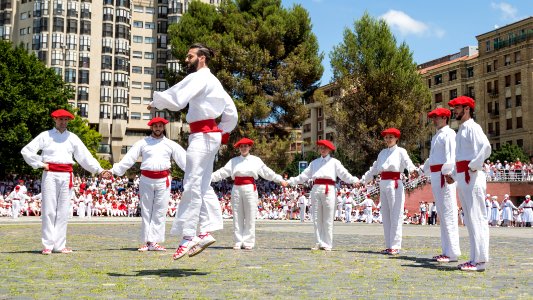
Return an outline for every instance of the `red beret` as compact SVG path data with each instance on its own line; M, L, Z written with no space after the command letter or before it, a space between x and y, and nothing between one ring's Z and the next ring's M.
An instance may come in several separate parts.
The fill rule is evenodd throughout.
M236 148L237 148L241 145L248 145L252 146L254 143L254 141L250 139L246 138L243 138L241 139L237 142L234 144L235 149Z
M63 109L58 109L51 113L51 116L54 118L66 117L72 119L74 119L74 115L67 111Z
M395 128L390 128L386 129L381 132L381 136L383 137L388 134L392 134L393 135L397 138L400 138L401 133L400 130L399 130Z
M150 126L154 125L153 124L161 122L162 123L165 125L165 124L169 123L169 121L161 117L156 117L152 119L148 122L148 124L146 125Z
M15 190L19 190L20 188L21 187L17 185L15 188Z
M449 117L451 116L451 112L449 109L441 108L437 108L428 113L428 118L437 117Z
M472 98L465 96L460 96L448 102L448 105L451 107L458 106L456 105L468 106L473 109L475 108L475 102Z
M318 140L317 143L317 145L321 145L326 147L333 151L336 149L332 142L328 140Z

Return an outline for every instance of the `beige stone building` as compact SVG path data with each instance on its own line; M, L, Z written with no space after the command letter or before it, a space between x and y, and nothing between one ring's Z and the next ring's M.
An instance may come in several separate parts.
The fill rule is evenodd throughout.
M316 141L323 139L327 139L334 142L335 138L335 130L330 126L332 121L328 122L331 118L326 115L322 102L315 102L311 97L311 100L305 104L308 109L308 116L302 125L302 135L304 152L311 151L316 151ZM338 89L334 88L333 83L320 87L327 98L328 103L332 101L334 97L338 95Z
M148 111L146 108L152 97L153 91L165 90L168 86L164 78L164 68L176 69L178 63L171 57L167 30L169 25L178 21L183 12L187 10L188 0L97 0L0 0L0 38L10 40L17 45L22 43L29 51L33 51L40 60L53 69L71 86L75 95L69 102L78 109L81 116L87 118L90 124L102 134L103 138L98 154L113 161L119 160L133 144L147 134L149 130L146 124L154 115L167 117L172 121L167 127L167 136L175 140L181 130L187 130L179 120L175 120L164 112ZM201 0L216 6L221 0Z

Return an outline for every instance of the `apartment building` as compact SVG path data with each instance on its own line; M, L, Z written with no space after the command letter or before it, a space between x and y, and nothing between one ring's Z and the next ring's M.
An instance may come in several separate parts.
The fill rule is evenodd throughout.
M328 117L322 103L314 100L312 98L305 104L308 109L308 114L307 119L303 122L302 127L303 150L304 152L311 151L316 151L316 141L323 139L327 139L334 142L335 129L331 127L331 117ZM333 101L334 97L339 95L339 91L332 83L319 88L327 98L327 103L331 103Z
M153 116L164 116L172 122L167 126L167 136L175 140L181 131L189 129L179 120L163 111L149 111L145 108L151 101L153 92L167 89L168 85L164 77L165 68L177 70L177 61L171 56L167 32L168 26L179 21L182 14L187 10L189 0L105 0L99 1L83 0L0 0L0 38L10 40L16 45L23 44L28 51L33 51L41 61L56 71L74 91L74 97L69 101L73 107L77 107L81 116L88 119L90 125L99 131L103 138L98 154L113 161L118 161L136 141L146 136L149 131L146 124ZM220 0L201 0L216 6Z

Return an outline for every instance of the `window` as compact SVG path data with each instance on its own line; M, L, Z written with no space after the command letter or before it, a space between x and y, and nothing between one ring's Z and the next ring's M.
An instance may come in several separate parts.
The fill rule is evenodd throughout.
M165 67L159 67L159 66L155 69L157 70L156 73L156 78L160 79L164 79L165 77ZM171 68L170 70L172 70Z
M515 85L520 85L521 83L521 73L516 73L515 76Z
M101 75L101 85L106 86L111 86L112 77L112 73L108 72L102 72Z
M128 23L129 25L130 21L130 13L128 10L122 9L118 8L120 9L116 9L116 16L115 21L117 22Z
M89 70L79 70L78 73L78 78L79 76L78 83L81 84L89 84Z
M493 110L492 109L492 102L488 102L487 105L487 113L491 114Z
M68 19L67 22L67 33L77 33L77 29L78 23L76 19Z
M159 91L163 91L167 89L167 85L166 81L157 81L156 84L156 90Z
M431 88L432 83L431 78L428 78L428 87Z
M467 77L470 78L474 76L474 67L468 67L467 70Z
M521 52L517 51L519 52L515 52L514 55L514 59L515 63L517 63L521 62Z
M152 98L148 97L143 97L143 103L144 105L148 105L152 102Z
M114 64L114 70L125 71L129 71L129 60L121 57L115 57Z
M64 18L60 17L54 17L53 20L53 31L56 32L64 32L64 24L65 26Z
M306 133L311 131L311 124L304 124L303 128L303 132Z
M442 98L442 93L438 93L436 94L435 95L435 103L441 103L443 99L442 100L443 96Z
M135 120L140 120L141 118L141 113L139 112L131 112L130 115L130 119Z
M511 64L511 56L509 55L504 55L504 66L507 66Z
M133 51L132 53L132 57L135 58L142 59L142 51Z
M100 119L110 119L110 105L102 104L100 106Z
M77 63L76 65L77 58L76 53L75 51L66 51L65 55L66 57L65 62L65 66L74 67L76 67Z
M141 21L133 21L133 27L136 28L142 28L143 26L143 22Z
M129 95L128 94L127 90L115 88L114 90L114 94L113 103L118 103L127 104Z
M495 80L494 83L494 87L493 92L496 96L499 92L499 84L498 80Z
M108 23L104 23L102 29L102 36L105 37L113 37L113 25Z
M141 104L141 97L132 97L131 100L131 104Z
M155 42L155 38L153 37L145 37L144 39L144 43L149 44L154 44Z
M144 82L143 88L147 90L152 90L153 88L153 84L150 82Z
M498 60L494 60L493 63L493 70L496 71L498 66Z
M497 122L495 124L495 135L499 136L500 134L500 124L501 123Z
M155 8L153 7L146 7L146 10L145 10L147 14L155 14Z
M55 49L63 49L63 48L65 44L64 35L59 33L53 33L52 36L52 48Z
M138 66L132 66L132 73L141 74L142 74L142 67Z
M150 120L151 118L151 114L149 113L143 113L143 117L142 115L143 120Z
M111 101L111 97L110 88L106 87L102 87L101 89L100 96L100 101L103 102L109 102Z
M318 117L322 117L323 110L321 109L323 108L317 108L317 115Z
M516 120L516 128L518 129L523 128L522 117L517 117Z
M120 119L127 120L127 107L118 105L114 105L113 108L113 119Z
M451 71L449 73L449 81L453 81L457 79L457 71L455 70Z
M158 18L166 18L168 13L168 7L166 6L159 6L158 9Z
M497 102L495 102L494 107L494 115L499 116L499 103ZM499 127L499 122L498 124L497 122L498 126L496 127Z
M82 18L86 18L90 19L91 17L91 7L90 3L81 3L81 16Z
M119 40L115 40L115 54L121 54L127 56L129 56L129 47L130 49L129 43L127 40L123 40L121 39Z
M72 50L76 50L77 46L77 36L73 34L67 34L66 39L66 49Z
M143 6L135 5L134 6L134 12L138 12L142 13L144 12L144 8Z
M486 68L486 72L488 73L492 72L492 65L491 63L487 63Z
M506 76L505 77L505 87L510 87L511 85L511 77L512 76L508 75Z
M79 116L87 118L88 116L88 104L86 103L78 103L77 105Z
M442 74L438 74L440 75L436 75L434 78L435 84L436 85L442 84Z
M76 83L76 71L77 70L68 68L66 69L65 70L65 82L70 83Z
M130 37L130 33L129 28L127 25L117 24L115 30L115 37L118 38L129 39Z
M112 47L113 43L113 39L106 38L102 40L102 53L107 54L112 54L113 49Z
M77 97L78 101L87 101L89 97L89 89L90 88L81 86L79 87L78 88L78 92Z
M82 20L81 22L80 20L80 34L85 34L90 35L91 33L91 22L86 20Z
M506 130L511 130L513 129L512 124L512 119L506 119Z
M122 74L116 73L114 75L114 81L115 79L114 86L123 87L128 87L129 77L130 76L126 74ZM128 67L129 69L129 64Z
M137 81L132 81L131 86L134 89L141 89L142 87L142 83Z
M102 69L106 69L111 70L112 68L112 56L108 55L102 55L101 66Z
M505 108L508 109L512 108L512 106L511 97L506 97L505 100Z
M517 139L516 143L517 145L518 146L523 149L523 139Z
M103 21L113 21L113 18L114 12L113 8L105 7L103 10Z
M169 0L168 3L168 9L169 9L168 13L171 14L182 14L183 12L183 5L181 1L179 0Z
M490 135L494 134L493 123L489 123L488 126L488 130L487 130L489 135Z
M143 36L138 36L134 35L133 38L133 42L136 43L142 43L143 38L141 37Z
M521 95L516 95L515 98L515 106L517 107L521 107L522 105L522 100L520 99L522 99Z
M167 47L167 36L165 35L158 35L157 40L157 47L160 48L166 49Z
M449 94L449 98L450 100L456 98L457 96L457 89L454 89L450 90Z
M152 52L145 52L144 57L146 59L154 59L154 53Z
M90 51L90 36L80 36L80 51Z
M145 29L155 29L155 23L153 22L146 22L145 25Z
M149 67L145 67L144 70L144 74L153 75L154 73L154 69Z
M63 13L63 1L61 0L55 0L53 4L53 11L54 15L62 15Z
M473 86L468 86L467 89L467 95L472 98L475 98L475 87Z
M487 89L487 93L491 94L493 92L492 87L492 81L491 83L490 81L486 83Z
M323 129L323 124L320 120L317 124L318 131L322 131Z
M157 52L157 63L162 64L166 64L168 56L167 51L161 51L161 50Z
M52 50L52 56L51 65L62 65L63 59L63 51L58 50L54 50L53 52Z

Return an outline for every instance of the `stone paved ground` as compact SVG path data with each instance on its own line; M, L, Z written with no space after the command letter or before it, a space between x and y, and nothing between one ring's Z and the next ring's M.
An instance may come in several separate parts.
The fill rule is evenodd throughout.
M533 299L533 228L491 228L491 260L488 270L482 273L465 273L455 269L455 264L436 264L429 259L439 252L439 228L430 226L404 226L403 252L397 258L377 254L383 247L382 227L376 224L335 224L334 251L330 252L308 250L313 244L312 224L283 221L266 221L257 223L257 248L252 251L232 251L231 222L226 223L224 230L215 234L218 242L196 257L174 261L170 258L177 243L171 238L164 244L170 248L166 253L140 253L136 251L140 226L139 219L94 219L80 222L75 220L70 223L68 241L75 251L72 255L56 254L45 256L40 254L40 224L37 218L23 218L18 220L0 219L0 299L64 298L135 299L147 298L154 299L176 298L181 299L288 299L397 298L474 298ZM468 252L468 238L463 226L460 230L463 253Z

